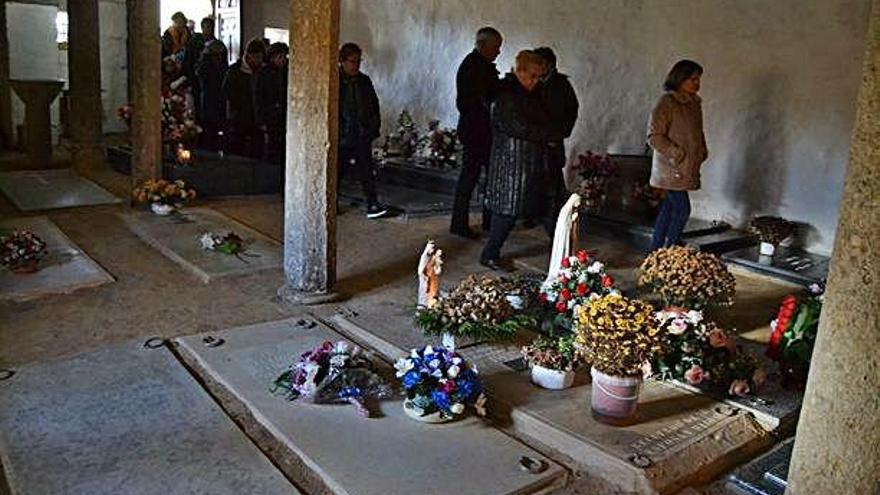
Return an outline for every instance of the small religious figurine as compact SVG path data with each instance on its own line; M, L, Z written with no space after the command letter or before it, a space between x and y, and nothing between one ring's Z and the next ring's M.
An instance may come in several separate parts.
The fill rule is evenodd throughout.
M418 269L419 287L418 306L426 308L432 308L437 302L440 286L440 275L442 272L442 250L436 248L433 240L426 243L426 245L419 262Z
M547 281L555 279L563 259L571 255L577 247L578 221L578 211L581 202L581 198L579 194L573 193L562 208L558 217L555 230L550 262L548 270Z

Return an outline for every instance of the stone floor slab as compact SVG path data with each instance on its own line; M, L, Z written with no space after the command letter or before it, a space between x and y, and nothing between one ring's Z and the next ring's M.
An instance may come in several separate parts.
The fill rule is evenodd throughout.
M810 253L794 248L783 246L779 246L773 256L765 256L760 254L758 245L729 252L721 256L723 260L749 270L806 286L813 283L827 279L830 257Z
M164 495L175 494L235 495L249 493L288 495L300 493L261 453L211 399L166 347L146 349L139 343L127 343L70 359L42 363L21 368L11 378L0 382L0 454L12 494Z
M81 250L46 216L9 219L0 222L0 230L28 229L47 242L47 255L40 261L40 270L31 274L15 274L6 270L0 270L0 300L8 300L21 301L50 294L67 293L78 289L98 286L115 281L113 277Z
M573 388L563 391L543 390L531 384L527 371L518 371L506 364L519 358L519 344L480 344L461 349L462 354L478 365L489 395L493 419L517 436L535 440L577 462L590 474L600 477L624 491L636 493L672 493L689 485L706 482L770 446L771 439L762 427L746 412L703 395L691 393L659 382L647 382L642 390L637 416L631 426L615 427L596 422L590 415L590 387L587 376L582 373ZM361 327L341 314L329 320L349 336L389 358L404 354L404 349Z
M69 169L52 169L50 170L6 172L0 174L0 189L20 211L30 211L118 203L122 200L89 180L79 176Z
M282 267L283 255L281 245L276 241L237 221L209 208L185 208L168 216L161 216L142 211L129 214L120 214L131 230L145 242L196 276L204 283L220 277L241 275L269 269L278 269ZM240 256L233 256L202 249L199 239L204 232L211 232L222 235L232 231L243 238L247 244L246 252Z
M291 475L309 492L341 494L388 494L449 492L461 495L517 494L538 493L564 481L565 470L540 454L474 417L442 425L431 425L417 422L405 416L399 399L381 402L382 417L367 419L358 417L350 406L317 405L290 401L269 392L271 382L304 351L326 340L337 340L343 337L320 323L298 324L298 320L314 321L303 317L233 329L209 334L225 343L215 347L205 347L202 334L177 339L181 353L210 385L214 383L221 401L225 392L283 445L282 459L275 459L278 465L296 464L303 467ZM518 465L522 455L548 462L548 470L538 474L525 473ZM382 372L390 371L388 365L378 361Z

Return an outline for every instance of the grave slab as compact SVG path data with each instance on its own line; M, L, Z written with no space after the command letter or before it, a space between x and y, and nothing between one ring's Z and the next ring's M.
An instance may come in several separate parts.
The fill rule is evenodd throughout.
M78 289L95 287L115 281L113 277L82 251L46 216L9 219L0 222L0 230L30 230L47 243L47 254L40 262L40 268L37 272L29 274L15 274L7 270L0 270L0 300L9 300L20 301L51 294L68 293Z
M120 215L134 233L145 242L182 267L196 276L204 283L209 283L216 278L247 274L269 269L278 269L282 267L283 255L280 243L210 208L185 208L168 216L161 216L148 212L138 212ZM228 255L218 252L202 249L199 239L204 232L211 232L221 235L234 232L245 240L247 245L245 253L239 256Z
M318 405L289 400L270 393L271 382L303 352L326 340L340 340L342 336L308 317L295 318L210 333L223 344L209 348L202 341L209 334L181 337L176 341L183 356L229 409L241 408L280 444L278 466L293 466L288 474L311 493L354 494L421 493L448 491L463 495L518 494L541 493L565 482L566 472L562 467L475 417L440 425L422 424L405 416L400 398L380 403L382 416L368 419L359 417L349 405ZM534 475L519 468L522 455L548 463L545 471ZM387 364L377 359L381 374L392 371Z
M69 169L53 169L48 170L6 172L0 173L0 189L11 202L21 211L31 211L84 206L121 203L122 200L89 180L79 176Z
M687 486L706 482L769 447L773 439L748 412L717 401L709 397L681 390L661 382L649 381L642 388L638 412L633 424L619 428L596 422L590 415L590 386L585 373L579 375L573 388L562 391L543 390L531 384L528 371L519 371L507 364L519 360L521 342L510 344L481 344L464 348L459 351L477 365L490 398L490 411L495 421L516 436L534 440L570 458L590 474L601 478L628 493L674 493ZM330 320L354 340L372 348L392 359L404 354L404 350L361 327L341 315L336 315Z
M767 256L761 255L758 245L729 252L722 255L722 259L727 262L744 268L748 270L805 286L827 279L830 257L810 253L794 248L783 246L779 246L773 256Z
M18 369L12 377L0 383L0 456L12 494L165 495L173 493L294 495L300 493L261 453L210 398L167 348L147 349L140 343L127 343L69 359L35 364Z

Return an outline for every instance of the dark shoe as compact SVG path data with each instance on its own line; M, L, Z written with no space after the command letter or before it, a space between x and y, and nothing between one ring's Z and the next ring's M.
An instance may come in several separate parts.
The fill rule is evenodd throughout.
M381 218L386 215L389 211L387 207L378 204L374 204L367 207L366 214L367 219L376 219Z
M506 272L510 272L515 271L515 268L506 263L499 259L487 260L480 259L480 264L494 271Z
M461 229L456 229L450 228L450 233L462 237L469 239L475 240L480 238L480 234L474 231L468 227Z

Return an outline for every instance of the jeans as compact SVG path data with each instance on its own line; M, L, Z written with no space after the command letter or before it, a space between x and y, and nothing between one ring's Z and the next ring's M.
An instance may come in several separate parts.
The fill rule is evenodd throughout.
M668 247L679 243L685 226L691 212L691 208L689 198L687 191L668 191L662 205L656 220L650 251L653 251L664 247Z
M503 245L516 223L517 218L516 216L491 213L489 231L489 236L480 257L481 261L500 260L500 252ZM555 223L556 219L550 215L544 215L539 219L550 239L553 239L555 231Z
M450 230L454 232L460 232L469 228L469 220L470 203L473 192L478 184L482 170L488 166L491 142L485 139L463 140L463 163L459 178L456 186ZM489 222L489 214L484 208L483 217L484 229Z

